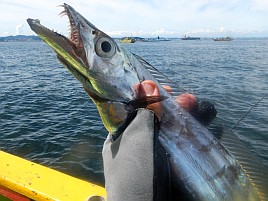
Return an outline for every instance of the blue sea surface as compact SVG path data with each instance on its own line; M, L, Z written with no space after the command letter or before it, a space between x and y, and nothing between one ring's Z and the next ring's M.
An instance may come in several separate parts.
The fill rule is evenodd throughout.
M94 105L83 89L81 85L63 66L56 58L55 54L44 42L1 42L0 48L0 150L2 150L86 180L100 184L104 184L101 152L103 143L107 135ZM238 39L228 42L215 42L211 40L189 41L175 40L163 42L124 44L123 46L146 60L184 89L202 99L207 99L214 103L218 112L217 117L214 121L220 122L226 129L230 128L262 97L268 95L268 38L252 38L250 39ZM268 98L266 96L232 131L246 144L249 149L261 159L264 164L268 167Z

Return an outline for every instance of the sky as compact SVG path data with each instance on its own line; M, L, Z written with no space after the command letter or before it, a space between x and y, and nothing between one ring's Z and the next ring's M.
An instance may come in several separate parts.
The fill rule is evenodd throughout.
M181 37L185 35L189 36L212 37L228 36L235 37L268 37L268 0L86 0L67 0L63 1L55 0L38 1L34 0L0 0L0 36L15 35L36 35L30 29L26 21L27 18L40 19L43 25L60 33L67 36L69 35L69 29L67 17L58 15L64 9L58 5L66 3L73 7L98 28L113 37L133 36L148 37Z

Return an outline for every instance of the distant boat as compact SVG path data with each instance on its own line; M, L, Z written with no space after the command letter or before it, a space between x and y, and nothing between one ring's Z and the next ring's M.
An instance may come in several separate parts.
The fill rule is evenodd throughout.
M200 37L194 37L186 36L186 35L182 38L180 39L185 40L200 40Z
M136 40L134 38L130 37L125 37L121 39L118 41L121 43L134 43Z
M212 40L216 41L232 41L233 39L232 38L228 36L229 37L225 37L215 38Z
M160 38L159 36L156 38L151 38L143 39L142 42L157 42L168 41L172 41L170 39L162 38Z

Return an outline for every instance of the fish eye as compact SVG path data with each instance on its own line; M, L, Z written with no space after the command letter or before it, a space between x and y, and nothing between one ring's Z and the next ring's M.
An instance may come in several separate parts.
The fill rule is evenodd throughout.
M115 53L115 46L112 40L108 38L104 37L102 37L98 39L95 45L95 50L98 56L105 58L111 58Z
M110 52L112 48L110 43L106 41L105 41L101 43L101 47L104 52L106 53Z

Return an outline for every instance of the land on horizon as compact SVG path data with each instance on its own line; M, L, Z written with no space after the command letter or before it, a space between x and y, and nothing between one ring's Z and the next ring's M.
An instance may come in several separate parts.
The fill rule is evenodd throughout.
M22 41L20 42L27 41L41 41L41 38L37 36L33 35L9 35L11 36L0 37L0 42L7 42Z
M0 42L25 42L38 41L42 41L40 37L35 35L9 35L11 36L6 36L0 37ZM137 40L148 39L155 39L158 37L130 37ZM159 37L161 38L170 39L172 40L177 39L181 39L181 37ZM232 37L236 39L241 38L268 38L268 37ZM213 39L213 37L199 37L202 39ZM119 37L112 37L117 40L118 39L122 39ZM224 35L223 37L225 37Z

